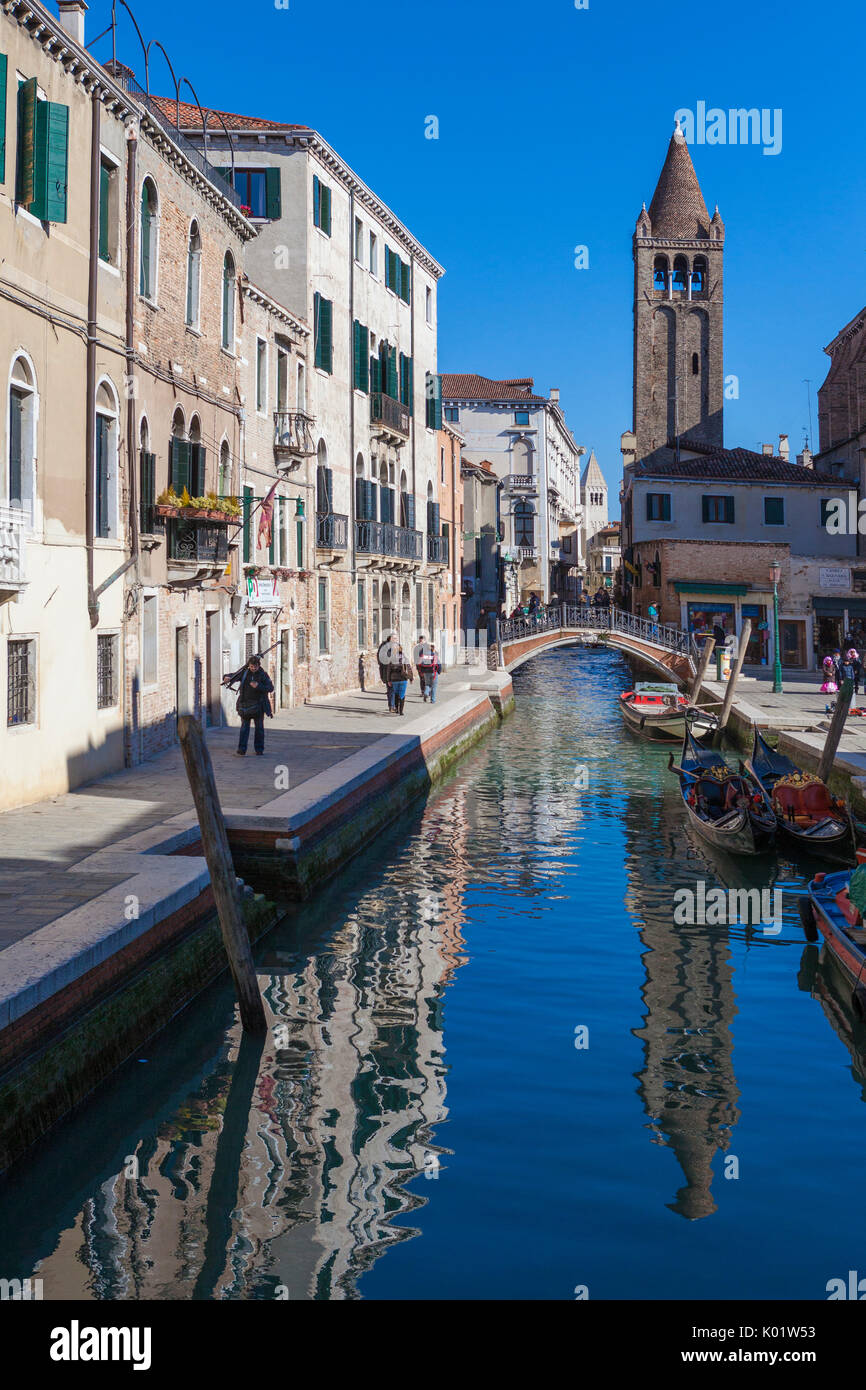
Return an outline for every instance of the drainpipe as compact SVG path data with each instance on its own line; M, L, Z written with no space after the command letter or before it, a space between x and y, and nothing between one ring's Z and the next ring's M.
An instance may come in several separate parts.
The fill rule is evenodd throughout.
M349 370L348 374L350 414L349 504L348 522L350 545L350 570L356 586L355 591L357 608L357 577L358 573L356 549L355 518L355 470L356 448L354 379L354 270L355 258L354 251L355 197L353 191L350 195L349 239ZM367 451L369 465L369 447Z
M140 551L136 479L136 447L134 328L135 210L135 197L138 135L135 126L127 128L126 211L127 230L126 243L126 367L127 417L126 423L130 534L130 546L136 584L140 583L139 557ZM129 726L130 704L127 681L126 662L128 618L125 600L122 615L122 722L125 733L125 764L132 766L132 740ZM138 717L139 733L139 762L141 758L142 727L139 678L137 684L139 699ZM140 661L136 667L140 675Z
M101 102L98 94L95 90L91 97L91 128L89 261L86 362L85 491L85 539L87 563L87 604L91 628L96 628L99 616L99 608L94 589L94 471L95 447L96 346L98 293L99 217L100 209L100 130Z

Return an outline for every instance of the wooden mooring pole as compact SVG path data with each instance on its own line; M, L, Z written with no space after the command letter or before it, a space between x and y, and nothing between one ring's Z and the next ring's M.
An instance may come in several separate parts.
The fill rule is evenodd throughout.
M698 697L715 647L715 641L714 637L709 637L705 642L697 672L689 692L689 702L693 704Z
M178 720L179 738L201 832L201 836L222 934L239 1004L241 1022L245 1031L256 1033L266 1032L267 1026L263 1004L256 977L249 938L241 909L240 895L210 757L199 722L188 713L182 713Z
M730 713L736 687L745 658L746 652L750 638L752 625L751 620L747 618L744 622L740 637L738 652L734 666L729 676L718 727L714 740L716 747L720 744Z
M845 679L838 694L817 771L817 776L824 782L828 781L853 697L853 682Z

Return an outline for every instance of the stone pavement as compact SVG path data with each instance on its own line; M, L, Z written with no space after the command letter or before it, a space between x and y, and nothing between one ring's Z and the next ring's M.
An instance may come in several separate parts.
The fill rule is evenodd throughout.
M127 769L63 795L0 814L0 951L41 927L90 902L129 876L75 871L75 866L94 853L194 808L179 746L137 767ZM208 730L207 739L222 805L252 811L274 800L281 792L298 786L372 744L395 733L411 735L414 721L432 708L421 700L417 678L409 688L404 717L388 714L384 687L323 698L266 720L265 757L254 757L251 738L247 758L236 757L237 728ZM480 672L458 667L439 678L437 710L465 694Z

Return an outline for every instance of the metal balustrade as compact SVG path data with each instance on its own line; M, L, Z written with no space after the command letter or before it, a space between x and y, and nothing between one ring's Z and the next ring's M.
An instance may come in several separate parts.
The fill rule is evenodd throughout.
M316 453L316 445L312 429L316 418L304 411L281 410L274 411L274 450L278 461L284 456L310 457Z
M316 549L335 550L345 550L348 546L348 516L343 514L317 512L316 519Z
M385 556L414 561L422 561L424 553L424 537L421 531L397 526L392 523L358 519L355 523L355 547L358 554Z
M499 639L502 644L550 631L610 631L632 636L672 652L695 658L694 640L689 634L671 626L666 626L612 607L589 608L581 605L564 605L540 610L535 614L499 622Z
M26 511L7 506L0 506L0 589L6 586L16 589L25 583L25 530L28 518Z
M408 437L410 430L410 418L408 406L382 392L373 392L370 396L370 418L372 424L381 426L394 433Z

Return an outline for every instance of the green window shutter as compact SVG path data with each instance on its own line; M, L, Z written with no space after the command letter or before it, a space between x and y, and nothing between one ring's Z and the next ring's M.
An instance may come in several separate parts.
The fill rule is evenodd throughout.
M709 521L710 513L710 498L706 495L702 497L702 519L703 523L707 523Z
M359 359L360 375L360 389L366 392L369 392L369 329L364 326L360 326L360 355Z
M397 359L397 351L396 347L388 347L387 370L387 381L386 394L397 400L398 394Z
M353 388L360 389L361 366L360 359L360 334L361 326L359 320L353 321Z
M106 262L110 262L109 237L109 229L108 225L109 211L110 169L102 162L100 168L100 200L99 223L99 257Z
M313 182L313 209L314 225L318 227L321 225L321 199L320 195L321 185L318 176L314 175Z
M170 442L169 453L169 481L177 495L181 496L185 487L190 493L190 464L191 446L190 441L172 438Z
M203 496L205 492L206 476L206 448L198 443L190 443L190 449L189 490L192 496Z
M433 428L437 430L441 430L443 421L442 410L442 380L441 375L434 375L433 381L434 385L433 408Z
M269 547L269 562L272 566L275 561L275 549L276 535L278 523L278 515L282 499L274 499L274 510L272 515L271 528L271 537Z
M381 374L381 365L378 355L370 357L370 388L372 393L380 393L382 389Z
M661 520L666 521L671 521L671 498L670 494L662 494L662 511Z
M36 150L36 125L37 81L34 77L18 86L18 127L16 189L16 202L28 208L36 196L35 172Z
M322 213L322 229L327 235L331 236L331 188L322 184L321 193L322 203L321 207Z
M281 172L279 167L268 167L266 171L266 216L272 220L278 220L281 216Z
M320 304L320 326L322 345L322 366L326 372L331 373L333 369L333 342L332 301L321 299Z
M245 486L243 490L242 505L243 529L243 562L248 563L251 558L251 543L253 495L252 488Z
M411 269L410 265L401 261L400 264L401 277L400 288L400 295L408 305L410 301L411 295Z
M411 357L408 357L406 370L407 378L407 398L406 402L408 406L410 417L414 416L413 415L414 379L413 374L413 362Z
M726 496L724 500L724 518L726 523L733 524L735 520L735 505L733 496Z
M36 104L35 196L29 211L42 220L57 223L65 223L67 219L68 111L68 107L58 103L43 101Z
M8 63L6 55L0 53L0 183L5 182L6 174L6 108L7 86L7 73Z

